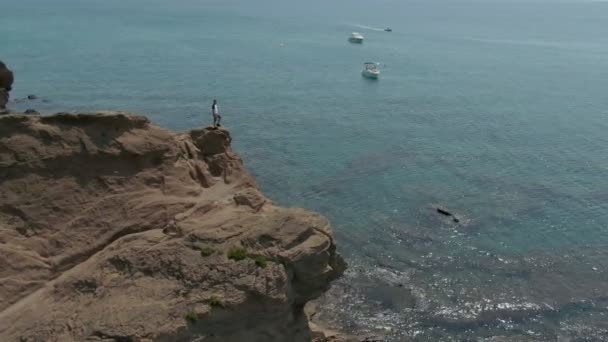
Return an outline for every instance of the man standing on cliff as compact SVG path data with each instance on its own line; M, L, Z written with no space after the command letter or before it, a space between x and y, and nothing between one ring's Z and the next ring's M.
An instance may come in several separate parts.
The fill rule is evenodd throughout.
M219 110L218 106L217 101L215 98L213 101L212 107L213 125L214 128L221 126L220 121L221 121L221 117L219 113Z

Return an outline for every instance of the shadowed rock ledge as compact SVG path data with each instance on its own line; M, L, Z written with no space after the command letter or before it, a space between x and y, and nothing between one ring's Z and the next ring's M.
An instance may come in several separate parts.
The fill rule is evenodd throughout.
M153 125L144 117L115 112L87 114L61 114L39 117L12 115L0 117L0 263L0 341L310 341L312 337L303 308L305 303L321 295L344 270L345 264L336 252L329 224L323 217L302 209L286 209L275 206L258 191L254 181L244 169L240 158L230 150L230 133L225 130L201 129L175 134Z

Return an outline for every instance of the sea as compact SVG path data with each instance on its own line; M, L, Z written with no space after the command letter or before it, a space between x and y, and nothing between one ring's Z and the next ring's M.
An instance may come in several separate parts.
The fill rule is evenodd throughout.
M362 337L386 341L608 341L608 1L467 0L171 0L0 0L0 58L16 73L10 106L14 110L36 109L41 112L121 110L143 113L159 125L178 132L211 124L211 100L218 99L223 125L233 133L233 145L265 194L279 205L308 208L330 218L339 250L350 265L346 273L319 302L319 317L333 326ZM363 62L377 62L382 74L377 81L361 77ZM365 36L364 44L350 44L347 37L354 31ZM39 97L35 100L23 100L29 93Z

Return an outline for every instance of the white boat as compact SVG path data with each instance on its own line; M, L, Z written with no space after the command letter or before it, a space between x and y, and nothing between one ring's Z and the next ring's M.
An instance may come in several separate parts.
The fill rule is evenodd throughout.
M349 40L351 43L355 43L359 44L363 43L364 38L361 34L357 32L353 32L349 38Z
M365 62L367 63L364 63L364 68L362 72L362 76L368 78L374 79L378 79L380 72L378 68L376 63L369 62Z

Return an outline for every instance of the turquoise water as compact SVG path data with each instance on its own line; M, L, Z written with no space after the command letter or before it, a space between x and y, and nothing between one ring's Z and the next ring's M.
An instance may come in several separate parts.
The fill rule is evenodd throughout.
M235 134L234 144L266 194L282 205L301 206L321 212L332 220L340 248L352 267L324 301L326 319L357 333L381 334L391 341L483 340L492 336L507 336L515 340L608 340L608 153L608 2L480 1L286 1L122 0L95 1L69 0L4 0L0 14L0 57L16 74L13 99L36 93L42 100L10 104L15 109L35 108L41 111L115 109L142 112L164 127L180 131L210 123L210 99L218 97L225 125ZM360 70L365 61L381 62L383 75L377 82L361 79ZM458 224L436 213L437 204L450 209L461 219ZM351 31L360 31L367 39L361 46L346 42ZM381 31L386 25L393 28L392 34Z

